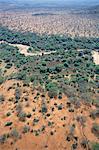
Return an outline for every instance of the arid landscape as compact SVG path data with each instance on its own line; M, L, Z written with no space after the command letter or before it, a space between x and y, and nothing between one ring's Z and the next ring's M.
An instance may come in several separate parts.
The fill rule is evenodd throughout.
M41 8L40 10L36 9L24 11L13 11L9 12L9 11L0 13L0 23L1 25L9 27L9 29L14 30L21 31L25 32L28 31L34 32L42 34L66 34L64 35L74 36L99 37L99 21L98 17L91 17L90 15L86 14L80 14L72 13L72 11L66 10L59 10L55 9L49 10L51 9L45 10ZM33 15L37 13L35 12L38 12L38 15ZM44 15L44 11L46 14L48 15ZM52 11L52 15L51 13ZM43 15L40 15L41 14Z
M14 1L8 0L0 0L0 150L99 150L99 20L98 16L99 14L97 0L91 0L92 4L89 4L88 0L83 0L81 4L70 3L68 0L64 0L67 4L61 2L57 4L49 1L49 3L40 3L39 0L37 4L32 2L23 2L23 0Z

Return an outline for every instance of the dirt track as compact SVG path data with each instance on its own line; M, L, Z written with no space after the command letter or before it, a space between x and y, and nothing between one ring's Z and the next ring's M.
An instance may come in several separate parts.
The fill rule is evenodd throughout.
M96 65L99 65L99 52L95 51L92 52L92 53L94 61Z
M8 43L4 41L0 41L0 43L6 43L12 46L17 47L18 47L19 50L21 54L24 54L26 56L42 56L43 53L43 55L47 55L57 52L55 51L48 51L50 52L38 51L40 52L35 51L35 53L29 52L26 51L29 49L29 46L20 44L14 44Z

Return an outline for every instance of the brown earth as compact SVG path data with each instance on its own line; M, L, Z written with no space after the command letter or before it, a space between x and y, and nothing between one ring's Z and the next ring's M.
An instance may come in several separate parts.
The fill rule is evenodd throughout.
M39 96L37 96L37 92L40 92L36 89L33 89L30 85L29 87L23 86L23 83L19 81L15 80L10 80L3 83L0 87L0 94L2 94L3 95L5 100L4 103L0 104L0 135L4 134L5 133L10 133L12 129L16 129L19 133L20 134L20 138L16 140L10 137L4 144L0 144L0 150L42 150L46 149L51 150L71 150L71 148L72 144L77 142L78 144L77 150L83 150L83 148L80 143L81 143L83 139L88 140L91 142L98 142L98 138L91 132L92 124L95 123L99 123L99 119L93 120L89 116L91 111L96 109L95 106L88 106L83 104L82 103L80 108L76 109L72 103L70 108L74 109L74 112L69 112L69 108L67 104L68 100L68 98L64 95L63 94L62 99L55 98L51 99L48 97L47 93L42 93L41 91ZM17 116L16 107L17 105L21 105L23 110L26 114L30 113L32 117L26 119L24 122L19 121L19 119ZM21 97L18 104L13 102L15 102L15 88L16 90L18 83L21 93ZM67 138L70 134L70 128L74 123L75 127L75 128L72 136L70 141L65 140L67 139ZM76 120L77 116L82 116L86 118L86 120L84 124L84 126L79 122ZM42 106L42 102L45 102L48 111L44 114L40 111ZM24 126L24 125L28 125L30 127L30 131L29 132L24 134L22 131ZM7 122L10 121L14 123L10 126L11 127L7 126L5 128L5 123ZM40 120L38 122L33 125L33 121L35 118ZM38 131L36 130L40 130L39 135L35 135L35 131ZM58 110L58 105L62 105L62 110ZM7 112L11 112L11 116L6 116ZM53 124L48 126L48 122L53 122ZM41 130L43 126L45 126L45 130L41 131ZM76 142L73 137L77 137L78 139ZM45 98L40 95L44 94ZM26 101L25 99L27 96L28 100ZM32 110L35 109L35 111ZM52 110L53 107L53 112ZM89 146L88 144L87 147Z

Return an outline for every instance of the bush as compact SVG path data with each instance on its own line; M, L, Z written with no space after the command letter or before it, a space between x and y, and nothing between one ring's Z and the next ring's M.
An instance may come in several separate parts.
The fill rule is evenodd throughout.
M30 131L30 127L26 125L23 127L23 131L21 132L25 133L28 133Z
M81 146L85 149L87 147L88 141L83 139L81 143Z
M0 103L4 102L4 96L2 95L0 95Z
M11 62L10 64L9 62L5 67L5 68L10 69L12 66Z
M19 89L17 88L15 91L15 96L16 102L18 102L20 98L21 94Z
M60 64L56 66L55 69L58 73L62 71L62 69L63 65Z
M59 95L58 98L61 99L62 99L62 95Z
M93 126L91 130L94 135L95 133L95 136L99 138L99 125L95 123L94 125L93 123Z
M7 112L6 116L8 117L12 114L10 112Z
M31 118L32 114L31 116L31 113L28 113L27 116L27 118Z
M8 136L5 134L4 134L0 136L0 144L4 144L7 139Z
M12 124L12 122L7 122L6 121L5 126L11 126Z
M99 150L99 143L94 143L92 146L92 150Z
M57 97L58 92L58 88L56 83L51 82L47 84L46 87L48 91L48 96L51 98L55 97L56 95Z
M95 68L95 73L99 75L99 66L98 64Z
M77 116L76 120L79 122L80 122L80 123L83 127L86 121L86 117L84 116Z
M47 113L47 109L46 104L45 106L43 103L41 112L43 113Z
M48 96L51 98L53 98L57 96L58 92L57 91L53 91L51 88L49 92L48 91Z
M90 117L93 117L91 118L96 119L98 117L99 119L99 110L95 110L90 113Z
M26 118L26 113L22 112L21 111L18 115L20 121L25 122Z
M4 78L0 76L0 85L4 82Z
M10 134L10 137L14 138L15 140L19 138L20 137L18 131L15 129L13 129Z
M58 110L62 110L63 107L61 103L58 107Z
M17 116L18 115L22 112L22 107L19 103L16 107Z

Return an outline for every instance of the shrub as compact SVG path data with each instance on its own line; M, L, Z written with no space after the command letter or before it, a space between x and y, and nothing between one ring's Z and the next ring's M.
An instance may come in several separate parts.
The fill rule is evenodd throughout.
M99 138L99 124L95 124L97 123L93 124L93 126L91 130L94 135L95 133L95 136Z
M99 143L94 143L92 146L92 150L99 150Z
M15 96L16 102L18 102L20 98L21 94L19 89L17 88L15 91Z
M88 141L83 139L81 142L81 146L85 149L87 147Z
M31 118L31 113L28 113L27 116L27 118Z
M99 75L99 65L97 65L95 69L95 73Z
M10 69L12 66L11 62L10 64L9 62L5 67L5 68Z
M86 117L84 116L77 116L77 118L76 118L79 123L80 121L80 123L83 127L86 121Z
M58 73L62 71L62 69L63 65L60 64L56 66L55 69Z
M10 122L6 122L5 125L6 126L11 126L12 124L12 122L8 121Z
M62 110L63 107L61 103L58 107L58 110Z
M28 133L30 131L30 127L26 125L23 127L23 131L21 132L25 133Z
M19 138L20 137L18 131L15 129L13 129L10 134L10 137L14 138L15 140Z
M48 92L48 96L51 98L56 97L58 93L56 92L58 91L53 91L52 89Z
M26 118L26 113L22 112L21 111L18 115L20 121L25 122Z
M99 110L95 110L90 113L90 117L93 117L91 118L96 119L98 117L99 119Z
M9 113L8 111L6 115L7 117L11 115L10 111Z
M18 115L22 112L22 107L19 103L16 107L17 116Z
M56 95L57 97L58 92L58 88L56 83L51 82L47 84L46 87L48 91L48 96L51 98L55 97Z
M43 104L42 107L42 111L41 109L42 113L47 113L47 109L46 105Z
M66 62L65 61L64 65L67 69L69 66L70 65Z
M7 135L5 134L4 134L0 136L0 144L4 144L7 139Z
M0 103L4 102L4 96L2 95L0 95Z
M62 95L59 95L58 98L61 99L62 99Z
M32 46L31 48L30 46L27 51L28 52L32 52L33 50Z
M4 82L4 78L0 76L0 85Z

